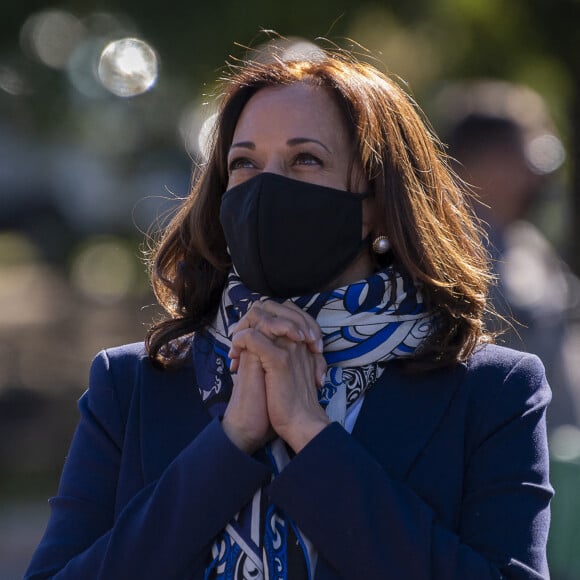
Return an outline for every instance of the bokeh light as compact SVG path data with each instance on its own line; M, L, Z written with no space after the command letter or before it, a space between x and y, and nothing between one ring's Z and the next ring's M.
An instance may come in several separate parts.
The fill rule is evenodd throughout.
M566 155L564 147L559 138L551 134L545 134L534 138L527 144L526 155L529 163L534 172L543 175L554 172L562 166L565 160Z
M31 88L24 78L17 70L10 66L0 65L0 90L1 90L13 96L20 96L28 94L31 92Z
M204 121L199 131L197 143L198 143L198 150L204 159L208 159L210 155L210 151L212 144L212 138L217 120L217 113L213 113Z
M0 231L0 266L34 263L38 260L38 254L33 244L25 237L15 232L9 231Z
M158 61L156 53L148 43L136 38L125 38L109 43L104 49L99 60L98 73L100 80L107 89L114 94L121 97L131 97L139 95L151 89L157 81L158 75Z
M254 49L248 49L247 58L253 61L266 63L276 61L310 60L315 61L323 59L325 55L324 51L317 45L303 38L291 36L287 38L274 38L266 42L259 45Z
M78 46L72 54L68 62L66 71L70 82L82 95L91 98L97 98L110 95L105 89L97 76L97 66L105 43L102 39L96 38L89 38Z
M555 429L550 440L550 450L553 457L562 461L572 461L580 459L580 429L573 425L562 425Z
M546 277L546 273L542 262L526 247L511 248L508 256L504 257L505 262L509 259L509 267L502 269L503 284L508 289L511 303L520 308L539 308L544 304L547 296L552 292L554 306L561 306L562 297L560 292L556 294L552 280Z
M178 131L187 152L192 159L200 158L206 161L209 157L211 144L211 140L217 116L217 112L213 112L209 105L205 103L200 105L192 104L186 107L183 111L178 121Z
M130 249L122 239L114 237L98 237L89 240L78 252L73 262L71 273L71 278L74 286L87 298L101 304L112 304L120 302L128 297L134 289L137 281L138 275L134 249Z
M31 15L24 24L20 33L20 40L23 49L29 54L51 68L60 69L66 67L69 58L75 49L85 36L86 32L85 27L79 19L69 12L61 10L49 10Z

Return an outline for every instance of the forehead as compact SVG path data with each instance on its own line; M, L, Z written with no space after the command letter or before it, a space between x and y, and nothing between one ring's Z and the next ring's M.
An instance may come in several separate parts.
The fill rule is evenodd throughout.
M313 136L313 133L330 138L334 135L339 138L345 137L347 132L344 116L329 88L300 83L296 83L288 86L270 87L261 89L253 95L245 106L238 120L235 131L235 138L251 138L251 136L262 136L278 135L282 137L292 137L297 132Z

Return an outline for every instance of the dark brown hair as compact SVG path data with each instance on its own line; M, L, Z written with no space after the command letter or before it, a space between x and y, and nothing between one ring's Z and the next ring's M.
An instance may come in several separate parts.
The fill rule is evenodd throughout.
M167 313L166 319L155 324L149 331L146 342L150 358L158 364L167 365L178 360L187 347L186 337L205 326L214 318L231 264L219 220L220 201L228 180L226 160L239 114L253 94L265 87L290 85L299 82L326 87L336 99L344 114L346 124L354 137L354 149L374 193L376 208L375 233L388 235L396 266L411 275L421 287L429 308L438 314L439 325L426 345L408 363L419 368L436 368L464 360L486 336L483 319L490 276L480 230L473 216L464 190L448 166L441 144L431 131L413 100L392 80L372 66L344 54L324 53L323 57L300 61L249 62L234 69L223 82L221 100L209 159L194 180L190 195L168 226L150 261L150 275L156 297Z

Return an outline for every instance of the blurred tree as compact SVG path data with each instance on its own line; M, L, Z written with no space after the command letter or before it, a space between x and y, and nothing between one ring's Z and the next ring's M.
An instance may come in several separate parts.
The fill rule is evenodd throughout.
M546 97L567 143L573 193L570 199L570 231L580 233L580 53L576 46L576 30L580 17L580 0L473 0L391 0L388 5L372 0L296 0L290 5L262 0L193 2L162 6L152 0L70 0L57 6L83 17L92 12L108 12L121 14L134 21L140 32L160 53L163 79L173 79L183 92L196 95L204 84L212 81L228 54L242 52L234 47L234 41L251 44L261 28L273 29L282 34L335 39L350 35L374 52L379 50L392 71L411 81L414 91L426 95L439 78L486 76L504 78L528 84ZM11 2L3 5L0 21L0 63L18 55L19 30L28 16L35 11L56 7L45 0L31 0L25 3ZM59 119L53 112L63 110L64 81L38 67L31 76L42 89L42 98L30 99L37 116L49 123ZM567 252L574 269L580 273L580 235L575 235Z

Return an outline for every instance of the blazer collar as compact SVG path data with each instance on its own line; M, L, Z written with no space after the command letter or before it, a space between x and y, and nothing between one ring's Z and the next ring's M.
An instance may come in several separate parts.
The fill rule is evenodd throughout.
M402 481L406 478L419 454L428 444L449 407L465 373L465 365L458 365L454 368L413 375L403 372L397 363L389 363L381 377L367 392L352 434L384 468L393 477ZM157 479L173 459L208 425L211 419L195 386L193 367L189 364L175 371L155 371L144 380L141 396L141 430L143 474L147 483Z
M398 363L394 362L388 364L379 380L367 392L352 434L375 458L392 477L401 480L406 478L419 455L428 444L445 415L465 373L465 365L458 365L452 369L440 370L417 374L404 373Z

